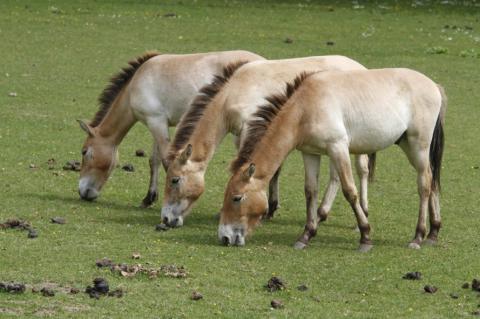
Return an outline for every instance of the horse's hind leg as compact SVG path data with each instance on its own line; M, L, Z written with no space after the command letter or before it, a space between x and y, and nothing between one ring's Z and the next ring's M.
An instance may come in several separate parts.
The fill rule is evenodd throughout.
M330 211L337 193L340 182L338 174L334 164L330 159L329 165L330 173L330 177L327 188L325 192L317 212L319 222L321 222L326 220Z
M417 172L417 186L420 199L418 219L414 237L412 241L409 243L409 247L415 249L419 249L422 242L426 234L426 224L427 212L429 208L429 200L431 193L431 182L432 176L429 161L429 151L428 147L422 147L420 142L416 139L411 138L411 139L401 141L399 145L406 154L410 162Z
M359 251L364 252L368 251L373 247L369 235L370 231L370 227L367 216L364 213L360 203L352 172L348 146L342 143L329 145L328 153L338 172L344 195L354 211L356 217L359 230L361 235Z
M158 198L158 171L161 163L166 171L167 169L167 164L166 159L169 142L168 124L162 119L153 119L146 123L153 137L153 141L152 154L149 161L150 167L150 179L149 188L145 197L142 202L142 207L150 207Z
M357 174L359 178L360 184L360 203L363 210L366 216L368 217L368 184L369 168L368 163L369 165L369 159L367 155L362 154L362 155L355 155L355 161Z
M439 200L439 191L435 189L431 193L429 199L429 214L430 230L427 236L426 244L435 244L437 240L438 235L441 225L440 205Z
M295 249L303 249L307 245L311 238L316 235L317 227L317 221L316 217L317 209L318 185L318 179L320 163L320 156L302 153L304 162L305 174L305 192L307 216L304 231L295 244Z

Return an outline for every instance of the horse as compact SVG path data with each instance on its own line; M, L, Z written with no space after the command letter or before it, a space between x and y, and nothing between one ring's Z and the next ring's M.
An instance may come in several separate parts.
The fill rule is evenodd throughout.
M218 52L179 55L175 54L161 54L154 52L149 52L129 62L128 66L112 77L108 86L104 89L99 98L100 107L91 122L78 120L81 128L88 134L81 151L82 159L78 191L81 198L90 201L96 199L111 173L117 162L117 150L120 143L134 124L139 121L146 125L153 137L153 149L150 160L150 180L147 194L141 203L144 208L151 205L158 199L158 170L161 163L166 171L167 165L166 157L169 143L169 127L177 124L200 88L206 84L227 65L238 60L251 61L265 59L259 55L246 51L226 51Z
M224 69L222 76L217 76L212 83L203 88L192 104L189 111L185 114L178 126L173 142L170 146L168 160L170 164L166 176L162 213L162 221L173 228L183 225L184 218L190 213L192 206L204 191L204 175L217 147L228 133L235 135L237 148L241 145L245 135L247 118L257 110L257 105L264 103L264 97L270 94L282 91L285 82L293 80L297 74L304 70L313 71L338 69L339 70L365 70L364 66L353 60L343 56L316 56L300 58L279 60L259 60L247 63L237 63ZM356 161L357 169L362 185L362 209L368 211L367 190L367 181L369 173L373 174L373 160L369 162L367 156L358 156ZM321 220L325 220L335 198L339 183L336 171L332 165L330 181L318 212ZM265 218L271 218L278 206L279 189L278 184L279 168L270 181L269 192L269 208Z
M379 151L393 144L398 144L417 173L417 184L420 201L418 220L413 240L409 244L410 248L419 249L422 243L435 243L441 226L440 205L439 197L441 164L444 146L444 123L447 101L443 88L421 73L410 69L394 68L390 69L321 72L312 74L303 73L287 86L284 94L269 96L267 104L259 108L249 121L248 134L236 158L231 165L231 176L225 190L218 231L218 238L223 244L244 245L246 235L250 234L268 207L265 191L268 182L289 153L295 148L302 152L305 170L305 194L307 215L305 229L294 245L298 249L304 249L316 233L318 224L315 215L320 155L328 155L338 172L343 193L354 211L360 233L360 251L365 252L372 248L368 218L360 204L352 173L349 154L366 154ZM425 242L427 210L430 218L430 230Z

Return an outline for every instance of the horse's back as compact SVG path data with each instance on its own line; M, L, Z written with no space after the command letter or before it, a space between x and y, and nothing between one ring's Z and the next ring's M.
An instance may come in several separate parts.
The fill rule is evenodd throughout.
M399 69L383 69L360 71L332 72L325 72L314 74L307 79L299 91L297 98L305 108L306 118L310 124L305 126L307 130L311 130L310 134L317 136L328 136L333 140L341 137L349 139L351 153L367 153L382 149L392 144L407 130L420 130L436 121L440 107L439 92L435 83L423 74L413 70Z
M171 125L176 125L202 86L210 83L215 75L221 74L224 67L231 63L263 59L263 57L247 51L225 51L218 52L187 54L168 54L156 56L143 64L132 79L128 87L129 101L138 119L145 122L151 116L166 118Z

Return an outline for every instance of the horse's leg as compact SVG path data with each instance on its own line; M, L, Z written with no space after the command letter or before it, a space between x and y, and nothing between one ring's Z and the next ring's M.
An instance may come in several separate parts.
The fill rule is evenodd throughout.
M406 154L410 162L417 172L417 186L420 199L418 219L415 234L413 240L409 243L409 247L415 249L420 249L420 246L426 234L426 221L430 195L431 193L431 182L432 176L429 161L429 151L428 147L422 147L416 139L411 138L406 140L402 140L399 145Z
M336 168L339 175L343 193L345 197L350 204L355 214L361 237L359 251L366 252L370 250L373 246L369 237L370 229L367 216L364 213L360 203L352 172L348 146L343 143L337 143L328 146L328 154L335 165Z
M439 190L436 189L431 192L429 199L429 212L430 230L426 240L425 241L426 244L435 244L437 240L439 229L440 231L441 223L440 207L439 198Z
M304 231L297 241L294 246L297 249L303 249L308 243L310 239L316 235L317 227L317 222L316 218L317 210L318 184L318 179L320 163L320 156L302 153L303 157L305 172L305 193L307 213L306 223Z
M357 174L360 182L360 203L363 210L366 216L368 217L368 179L369 171L368 164L369 159L367 154L355 155L355 162Z
M338 174L334 164L330 159L330 177L328 185L321 202L317 213L319 222L325 221L327 218L332 206L338 190L339 184L340 183Z
M149 121L147 125L153 137L153 143L152 154L149 161L150 167L150 180L148 192L142 202L142 207L150 207L158 198L158 170L161 163L166 171L167 169L167 163L166 159L169 142L169 138L168 123L163 119L156 118Z
M269 183L268 205L268 212L266 216L267 220L273 218L274 214L277 209L279 205L279 177L281 169L281 165L277 170L272 178Z

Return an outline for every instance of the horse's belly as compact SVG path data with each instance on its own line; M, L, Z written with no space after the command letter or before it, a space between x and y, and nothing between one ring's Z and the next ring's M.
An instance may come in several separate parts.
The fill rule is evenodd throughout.
M355 154L366 154L375 152L386 148L395 143L406 130L407 126L402 123L390 123L390 125L381 124L371 127L368 126L355 129L349 131L349 152Z

